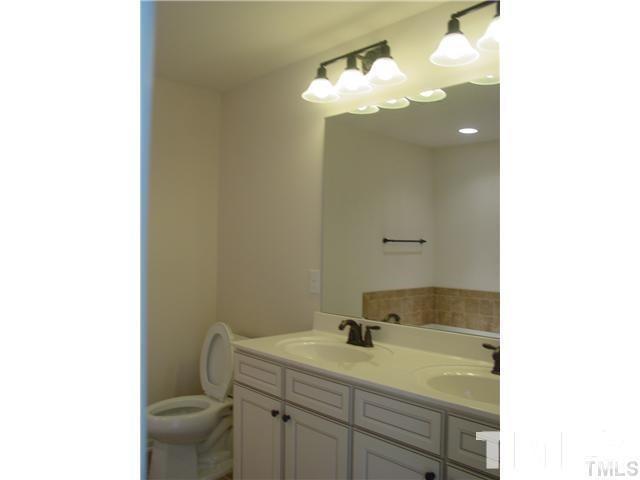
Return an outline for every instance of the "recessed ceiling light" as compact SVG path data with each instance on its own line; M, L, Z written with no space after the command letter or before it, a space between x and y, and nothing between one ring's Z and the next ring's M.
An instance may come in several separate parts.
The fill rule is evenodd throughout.
M466 128L462 128L458 130L459 132L460 133L469 135L478 133L478 130L474 128L468 127Z

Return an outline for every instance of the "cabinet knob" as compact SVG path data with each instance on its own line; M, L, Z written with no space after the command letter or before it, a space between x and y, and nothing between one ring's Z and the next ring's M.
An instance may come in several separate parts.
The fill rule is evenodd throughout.
M287 422L291 417L288 415L286 414L282 416L282 418L283 422Z
M271 414L273 418L274 417L278 416L280 412L277 410L271 410Z
M436 476L435 473L431 472L427 472L425 475L425 480L435 480Z

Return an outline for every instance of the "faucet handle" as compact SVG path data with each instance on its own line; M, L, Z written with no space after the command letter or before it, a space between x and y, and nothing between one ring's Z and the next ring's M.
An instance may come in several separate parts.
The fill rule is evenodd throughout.
M371 347L375 346L373 344L371 330L380 330L381 328L382 327L375 325L371 325L373 326L365 326L365 334L363 342L363 346L366 347Z
M487 343L483 343L482 346L487 349L492 350L499 350L500 348L499 346L495 346Z

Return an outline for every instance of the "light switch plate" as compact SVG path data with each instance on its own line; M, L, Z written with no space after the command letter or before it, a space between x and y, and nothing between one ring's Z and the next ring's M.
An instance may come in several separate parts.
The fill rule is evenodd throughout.
M309 272L309 293L316 294L320 294L321 282L320 270L315 269L311 269Z

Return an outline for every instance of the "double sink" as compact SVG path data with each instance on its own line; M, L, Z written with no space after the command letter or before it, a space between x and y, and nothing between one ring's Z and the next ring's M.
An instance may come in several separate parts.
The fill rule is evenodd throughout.
M442 396L450 400L464 403L499 407L499 376L491 373L491 363L475 362L458 357L449 357L445 355L419 355L409 349L392 345L382 345L377 343L372 349L345 344L344 338L320 335L309 335L296 338L287 338L276 343L275 347L287 355L304 361L346 370L366 372L374 368L378 370L382 369L391 376L403 376L417 390Z

